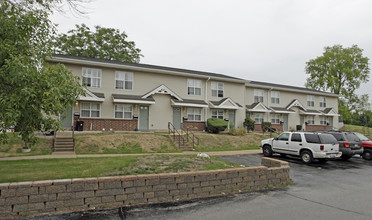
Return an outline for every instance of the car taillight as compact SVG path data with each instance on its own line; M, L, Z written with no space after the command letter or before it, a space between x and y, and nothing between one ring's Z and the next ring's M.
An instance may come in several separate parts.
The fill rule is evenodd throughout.
M322 145L320 145L320 150L323 151L324 150L324 146Z
M346 148L350 148L350 144L346 142L344 142L344 147Z

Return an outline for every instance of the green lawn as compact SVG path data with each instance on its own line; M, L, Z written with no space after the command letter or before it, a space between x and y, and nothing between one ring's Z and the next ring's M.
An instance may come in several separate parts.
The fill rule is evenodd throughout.
M45 180L80 178L94 177L141 174L161 173L178 172L205 170L222 169L226 168L239 167L239 165L214 158L209 159L197 157L194 155L179 155L175 156L165 155L151 155L149 156L140 156L113 157L91 158L61 159L26 160L6 161L0 161L0 183Z
M363 126L351 125L345 124L340 130L356 132L363 134L371 139L372 139L372 128L364 127Z

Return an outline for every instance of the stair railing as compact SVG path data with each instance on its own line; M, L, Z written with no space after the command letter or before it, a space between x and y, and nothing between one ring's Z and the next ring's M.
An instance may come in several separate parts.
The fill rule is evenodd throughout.
M270 135L270 139L272 137L272 133L274 133L278 135L281 133L276 132L276 129L271 127L264 124L261 124L263 133L266 131L264 130L269 131Z
M176 137L178 137L178 146L180 149L181 143L181 138L182 140L182 145L186 144L184 142L185 140L184 139L171 122L168 122L168 133L170 134L172 133L173 140L174 142L176 141Z
M73 126L72 128L72 132L73 146L73 150L75 153L75 141L74 130L75 130Z
M194 149L195 145L199 145L199 141L200 141L198 137L196 136L195 135L193 132L189 131L188 127L186 130L186 139L188 142L191 138L192 145Z
M54 136L52 146L52 152L56 151L55 150L55 146L56 140L57 128L54 132Z

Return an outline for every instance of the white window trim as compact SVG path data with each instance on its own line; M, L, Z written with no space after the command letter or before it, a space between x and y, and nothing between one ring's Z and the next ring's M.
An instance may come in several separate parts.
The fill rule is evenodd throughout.
M307 95L307 106L312 107L316 106L315 105L315 97L312 95Z
M120 90L125 90L132 91L134 87L134 74L133 72L119 71L115 71L115 75L114 88ZM132 83L132 88L130 89L126 88L125 85L126 80L125 79L126 74L130 74L132 79L130 82ZM119 81L117 80L122 81L123 81L123 88L116 88L116 81ZM124 80L118 79L117 76L118 73L124 73ZM128 81L129 83L129 80Z
M271 91L271 103L274 104L280 104L280 92L278 91ZM273 101L274 99L274 103Z
M308 124L309 125L314 125L315 123L315 116L311 115L307 115L309 116L306 116L306 121Z
M274 124L280 124L280 114L271 114L271 123Z
M187 79L187 94L191 96L201 96L202 94L202 81L198 79ZM193 88L194 94L189 94L189 88ZM196 88L199 88L200 90L200 94L196 94ZM199 85L200 83L200 87L197 87L195 82L200 82ZM190 83L191 82L193 83ZM193 85L190 85L191 84Z
M133 117L133 105L127 104L115 104L114 107L114 118L117 119L132 119ZM116 111L117 113L116 109L116 105L121 105L123 106L123 110L122 114L123 112L123 117L121 118L117 118L116 115ZM129 118L125 118L125 106L131 106L131 117Z
M323 107L326 108L326 102L327 104L326 99L326 98L322 96L320 97L319 98L319 106L323 108Z
M325 116L321 116L319 117L320 119L320 125L327 125L327 117Z
M198 121L202 121L202 109L200 108L187 108L187 115L188 121ZM196 110L199 110L200 112L200 120L195 120L196 117L194 116L199 115L199 114L195 114L196 112ZM193 115L193 118L195 119L191 120L190 120L189 115ZM192 114L190 114L189 110L192 110Z
M212 97L216 97L223 98L225 94L224 93L224 83L222 82L211 82L211 95ZM222 96L218 96L219 92L219 91L223 91L222 92ZM222 86L222 90L220 88L219 90L219 84L223 85ZM213 95L213 91L216 91L216 95Z
M220 109L211 109L211 116L212 118L219 118L220 115L221 117L221 115L218 113L222 111L222 117L221 119L224 119L224 110ZM213 111L214 112L215 110L217 114L215 116L217 117L214 117Z
M255 123L260 124L262 124L264 121L264 117L265 117L264 113L254 113L254 118L253 118L255 122ZM255 117L257 116L263 116L261 117ZM260 120L255 120L258 119Z
M81 118L101 118L101 113L102 115L101 107L102 109L101 103L84 102L83 102L80 105L80 114ZM99 117L92 117L91 114L92 116L92 111L91 104L98 104L99 106ZM89 104L89 117L83 116L82 116L83 114L82 113L83 109L82 108L82 104ZM84 110L86 110L85 108Z
M101 69L93 68L83 67L82 70L82 80L81 84L84 85L84 78L88 78L89 77L84 77L84 71L89 70L87 69L96 70L98 71L100 76L99 75L99 83L98 87L96 87L85 85L86 87L93 88L101 88L102 86L102 71ZM90 77L92 81L92 76L90 76ZM98 77L94 77L97 78L98 78ZM92 83L91 84L92 86Z
M264 101L264 90L260 89L254 89L254 103L260 102L263 103ZM260 99L256 101L256 97L257 97L257 99ZM260 100L262 99L262 101L258 101Z

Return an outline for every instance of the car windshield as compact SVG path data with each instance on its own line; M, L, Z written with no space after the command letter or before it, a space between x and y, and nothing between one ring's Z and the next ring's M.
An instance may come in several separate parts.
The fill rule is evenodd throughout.
M362 134L358 133L355 133L356 136L362 141L369 141L369 138L368 138Z
M353 141L358 142L361 140L353 133L347 133L345 134L348 141Z
M319 134L320 139L322 144L336 144L337 142L337 141L335 137L329 134Z

